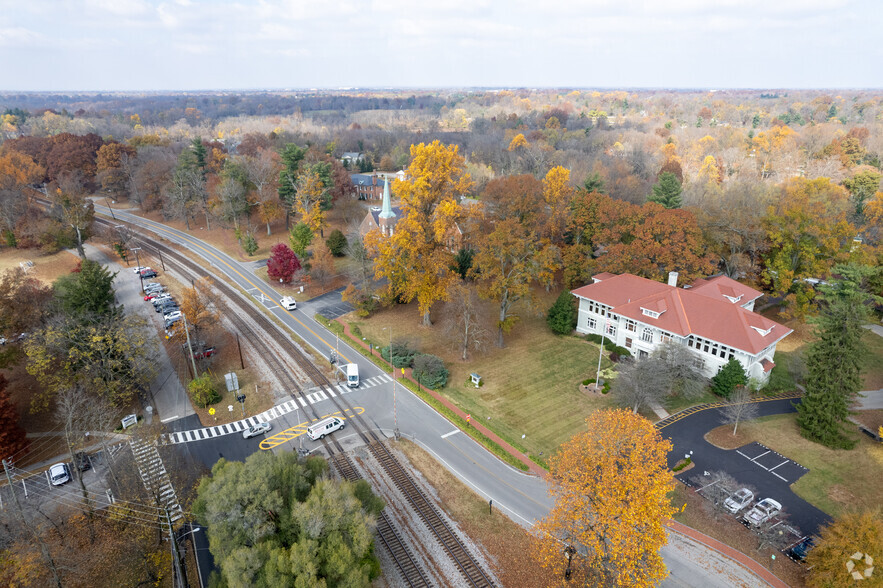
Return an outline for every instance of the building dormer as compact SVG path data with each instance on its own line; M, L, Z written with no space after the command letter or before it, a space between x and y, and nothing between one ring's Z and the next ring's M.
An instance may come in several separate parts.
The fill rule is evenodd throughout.
M640 307L643 315L651 318L658 319L667 309L665 301L660 299L661 300L652 301Z
M770 326L769 328L765 329L755 326L752 325L751 328L758 332L761 336L766 336L772 331L774 326Z
M723 296L732 303L738 303L743 297L742 293L737 296L732 296L724 293Z

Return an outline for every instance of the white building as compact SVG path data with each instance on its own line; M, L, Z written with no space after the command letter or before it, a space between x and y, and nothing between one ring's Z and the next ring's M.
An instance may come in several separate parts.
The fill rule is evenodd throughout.
M791 329L753 312L754 303L761 293L725 276L701 279L683 288L677 288L677 272L670 272L668 285L629 274L603 273L593 276L593 283L571 291L579 300L577 332L603 334L618 345L626 348L638 359L648 356L661 342L672 340L682 343L696 353L699 365L707 377L715 375L730 358L736 358L743 366L749 378L765 384L774 365L774 355L777 343L791 333Z

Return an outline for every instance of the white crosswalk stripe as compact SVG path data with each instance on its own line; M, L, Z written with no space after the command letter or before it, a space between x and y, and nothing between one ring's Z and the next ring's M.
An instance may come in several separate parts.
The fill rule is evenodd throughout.
M167 508L172 521L176 521L182 518L183 514L174 489L155 444L133 439L129 443L136 461L143 482L149 493L155 493L163 506Z
M180 432L171 433L163 437L164 442L174 444L185 443L223 436L238 432L264 421L270 421L292 412L297 408L303 408L321 401L328 400L329 396L333 397L390 383L394 380L388 373L361 380L359 388L351 388L343 384L332 385L327 391L317 390L275 406L260 414L227 424Z

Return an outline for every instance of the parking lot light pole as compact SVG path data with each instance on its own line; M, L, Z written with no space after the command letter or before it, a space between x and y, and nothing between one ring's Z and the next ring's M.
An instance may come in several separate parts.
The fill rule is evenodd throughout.
M135 248L130 248L130 252L131 251L135 252L136 258L136 267L140 268L140 258L137 252L141 250L140 246ZM139 278L141 282L141 290L143 293L143 276L139 268Z

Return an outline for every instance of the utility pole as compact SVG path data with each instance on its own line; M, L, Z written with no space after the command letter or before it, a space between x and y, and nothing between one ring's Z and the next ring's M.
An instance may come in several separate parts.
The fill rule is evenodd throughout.
M142 248L138 247L136 248L130 248L130 251L134 251L136 256L136 267L140 267L140 259L138 253ZM139 268L139 278L141 282L141 291L143 292L144 288L143 283L143 276Z
M114 220L117 220L114 213L112 208L110 205L109 199L106 196L105 200L106 199L107 206L109 209L111 213Z
M2 463L9 487L12 492L15 505L20 518L23 524L30 532L36 541L39 543L43 557L48 563L55 580L57 588L62 588L62 584L54 560L52 559L47 546L39 535L30 525L24 516L23 512L13 485L8 462L3 458Z
M198 377L199 375L196 367L194 355L189 334L189 329L187 323L186 315L182 313L182 317L184 322L185 332L191 364L192 364L194 376L194 379Z
M182 588L186 588L187 584L180 564L180 557L178 552L177 539L173 530L169 513L167 508L164 509L169 532L172 549L172 554L177 580L176 584Z

